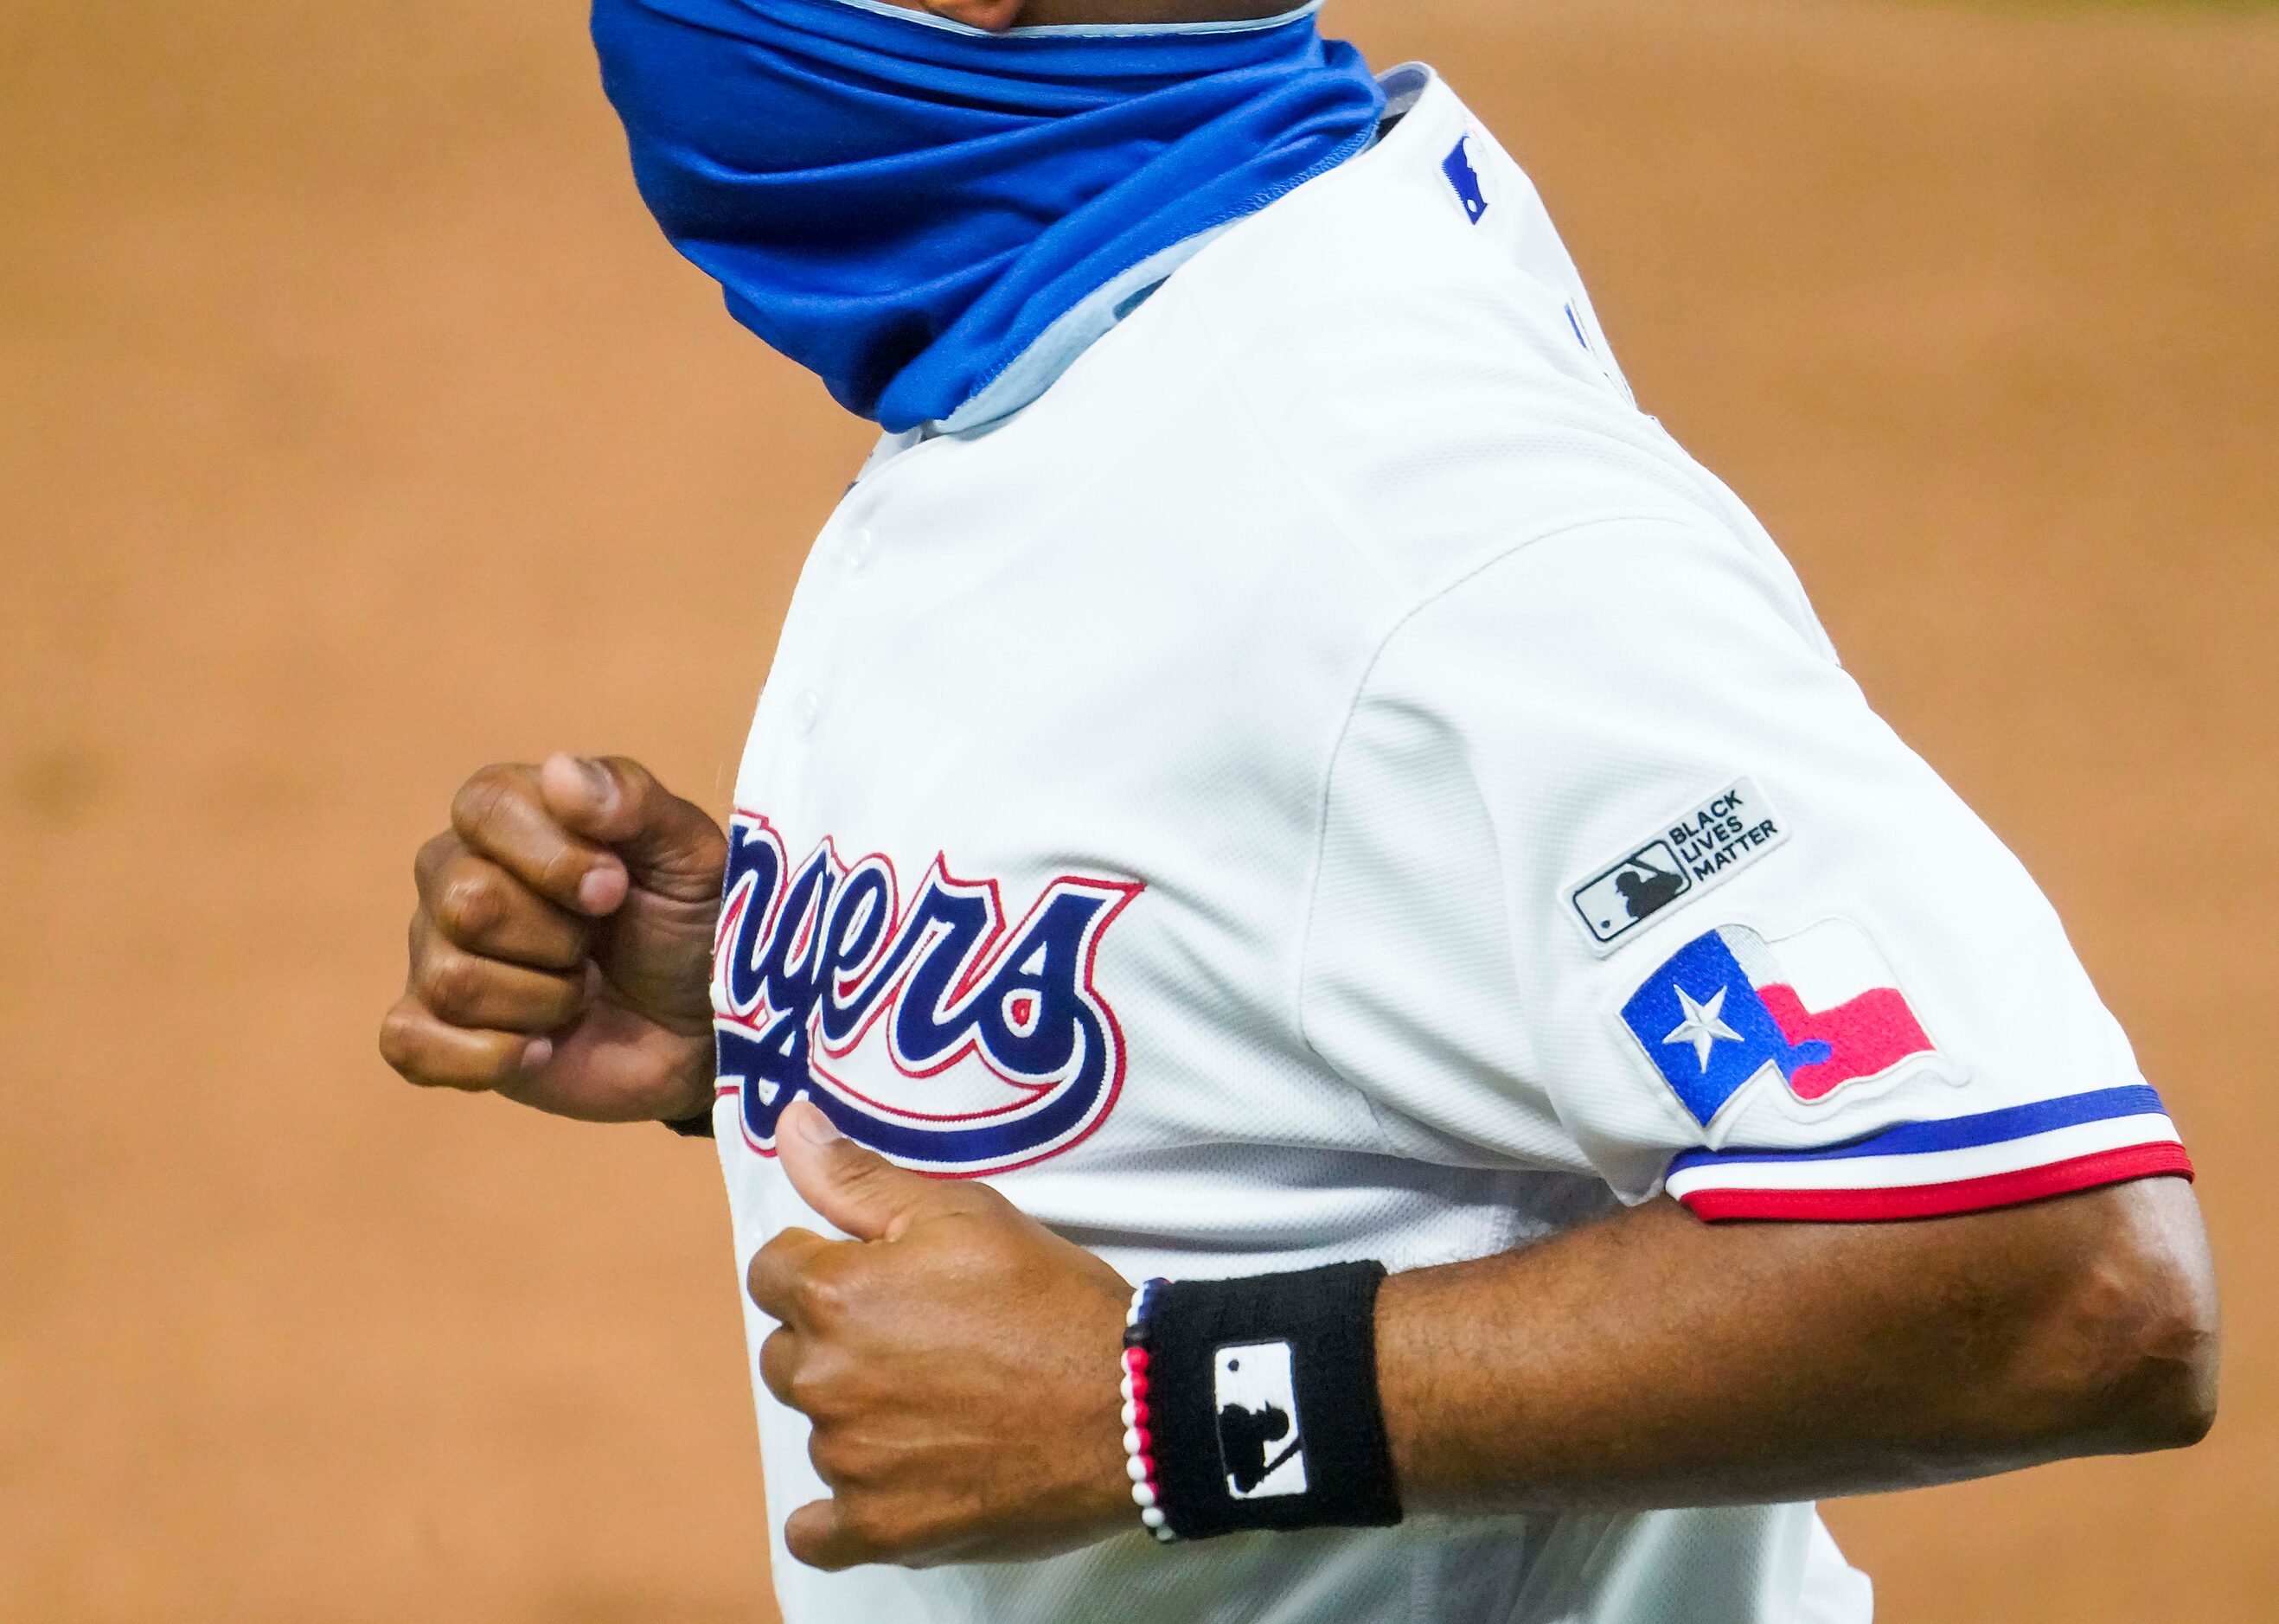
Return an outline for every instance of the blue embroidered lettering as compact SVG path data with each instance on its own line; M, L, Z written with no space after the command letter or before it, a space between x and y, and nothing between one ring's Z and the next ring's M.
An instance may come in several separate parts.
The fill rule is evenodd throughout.
M720 1083L739 1094L744 1132L756 1149L771 1153L777 1119L792 1099L808 1096L847 1134L908 1166L965 1176L1005 1170L1059 1153L1091 1133L1113 1105L1125 1069L1121 1031L1092 981L1100 936L1143 886L1072 875L1054 879L1024 919L1009 931L996 883L957 880L939 856L905 908L891 862L874 855L847 868L827 839L793 871L778 834L763 817L740 812L733 821L713 982Z

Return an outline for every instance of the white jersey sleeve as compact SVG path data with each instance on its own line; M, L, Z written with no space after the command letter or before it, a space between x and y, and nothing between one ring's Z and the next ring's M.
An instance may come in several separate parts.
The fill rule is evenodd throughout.
M1423 601L1386 640L1356 700L1330 778L1299 995L1307 1039L1370 1098L1394 1153L1592 1173L1633 1203L1665 1189L1704 1218L1862 1220L1966 1212L2190 1167L2175 1133L2040 892L2011 853L1873 712L1836 661L1784 563L1711 523L1645 517L1587 523L1509 551Z

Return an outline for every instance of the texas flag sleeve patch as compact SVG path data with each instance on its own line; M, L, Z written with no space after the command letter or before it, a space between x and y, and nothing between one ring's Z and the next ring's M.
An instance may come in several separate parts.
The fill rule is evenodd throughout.
M1799 1150L1722 1145L1678 1155L1665 1175L1668 1191L1701 1218L1848 1222L1924 1217L1996 1207L2153 1175L2191 1176L2191 1165L2155 1091L2138 1083L1988 1111L1897 1124L1845 1144ZM1887 963L1857 925L1834 919L1776 940L1731 924L1694 938L1654 971L1621 1008L1622 1022L1681 1104L1706 1130L1749 1086L1780 1087L1807 1107L1908 1067L1960 1074L1939 1052Z
M1862 931L1845 920L1830 920L1775 942L1742 925L1722 926L1688 942L1653 973L1623 1007L1622 1020L1684 1107L1706 1129L1747 1083L1771 1067L1798 1099L1818 1102L1849 1083L1882 1076L1907 1061L1935 1056L1936 1049L1882 957Z

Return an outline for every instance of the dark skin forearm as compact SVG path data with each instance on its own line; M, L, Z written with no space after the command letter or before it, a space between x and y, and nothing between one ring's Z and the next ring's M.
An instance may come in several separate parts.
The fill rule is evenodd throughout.
M1808 1498L1968 1478L2077 1454L2156 1447L2196 1437L2213 1403L2213 1288L2195 1202L2182 1181L2159 1178L1990 1214L1889 1225L1707 1224L1661 1201L1531 1250L1393 1277L1379 1298L1380 1383L1406 1505L1454 1512L1639 1508Z

